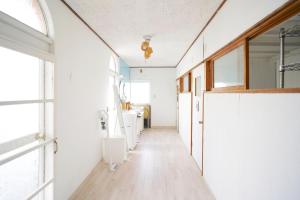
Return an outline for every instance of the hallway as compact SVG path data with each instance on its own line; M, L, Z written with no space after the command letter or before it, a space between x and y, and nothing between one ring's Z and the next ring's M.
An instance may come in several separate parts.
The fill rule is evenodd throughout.
M214 199L207 187L193 158L189 156L180 138L175 129L151 129L146 131L141 136L137 149L129 154L129 159L115 172L110 172L104 163L99 164L86 180L74 194L71 199L78 200L88 199L123 200L171 200L175 199L180 200L207 200Z

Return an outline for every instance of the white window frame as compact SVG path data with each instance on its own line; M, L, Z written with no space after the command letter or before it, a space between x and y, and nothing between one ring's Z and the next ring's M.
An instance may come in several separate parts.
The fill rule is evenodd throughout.
M41 183L39 187L25 198L27 199L31 199L38 196L44 199L45 197L44 189L53 182L54 177L51 177L46 180L47 176L45 171L46 163L46 154L49 155L46 151L47 146L51 145L50 149L54 151L56 140L53 133L53 137L49 137L46 132L46 126L47 128L46 119L47 115L46 110L47 103L54 103L54 99L47 99L46 94L46 66L47 61L54 63L54 55L53 40L46 35L21 22L10 16L0 11L0 46L30 55L39 58L41 61L40 66L41 64L40 85L40 98L36 100L0 101L0 106L27 104L40 104L40 131L37 133L33 133L2 144L0 146L0 166L35 150L39 149L41 165L40 166L41 174L39 182ZM38 142L33 145L27 145L34 142ZM19 150L20 146L25 148Z

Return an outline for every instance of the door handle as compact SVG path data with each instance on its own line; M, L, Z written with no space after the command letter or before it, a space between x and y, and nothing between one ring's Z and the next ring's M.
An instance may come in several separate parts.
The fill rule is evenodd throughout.
M203 121L198 121L199 124L203 124Z
M54 139L54 154L57 154L58 150L58 146L57 137Z

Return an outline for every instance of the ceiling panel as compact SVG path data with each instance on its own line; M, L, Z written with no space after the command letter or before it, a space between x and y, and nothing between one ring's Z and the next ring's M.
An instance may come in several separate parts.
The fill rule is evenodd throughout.
M221 3L223 0L87 0L69 0L65 1L108 43L121 57L125 62L131 66L175 66L198 34ZM143 53L140 49L140 45L143 40L143 36L149 34L153 36L151 43L154 52L150 60L144 61Z

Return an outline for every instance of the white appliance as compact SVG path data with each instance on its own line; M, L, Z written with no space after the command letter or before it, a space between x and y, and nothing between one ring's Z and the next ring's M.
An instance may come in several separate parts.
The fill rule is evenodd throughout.
M141 134L142 132L143 130L144 132L144 112L140 112L139 111L137 120L138 128L138 133Z

